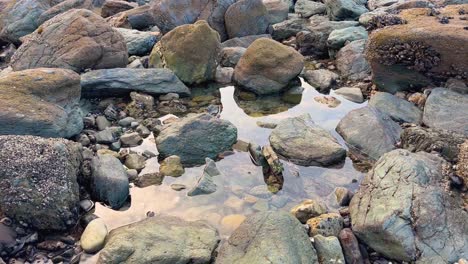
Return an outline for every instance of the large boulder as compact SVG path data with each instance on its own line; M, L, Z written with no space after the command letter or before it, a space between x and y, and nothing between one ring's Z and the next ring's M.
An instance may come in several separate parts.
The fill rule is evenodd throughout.
M446 130L462 134L468 136L468 94L462 94L443 88L435 88L431 93L427 99L424 110L423 119L423 123L427 126L433 128Z
M0 39L17 44L21 43L20 38L33 32L40 25L39 18L44 12L50 8L49 0L11 0L0 13Z
M228 121L218 119L208 114L198 114L179 119L175 122L169 124L161 130L160 134L156 137L156 144L160 154L160 157L164 158L172 155L176 155L180 157L183 164L193 165L194 164L203 164L206 158L216 159L217 155L224 151L229 150L237 140L237 129L233 124Z
M136 3L131 3L126 1L120 0L105 0L105 1L101 8L101 16L105 18L112 16L121 12L135 8L137 6Z
M309 264L318 263L317 256L315 251L304 228L299 221L290 214L286 212L279 211L273 212L269 211L251 215L236 229L226 242L221 245L215 264L245 263L254 264L264 264L268 263L279 264L291 264L296 263Z
M149 63L150 67L163 67L171 69L184 83L191 84L204 82L214 80L221 46L219 34L210 27L207 22L202 20L190 25L179 26L162 37L162 38L153 49L150 56Z
M122 67L127 66L128 56L125 41L121 35L110 27L101 17L88 10L82 9L73 9L56 16L43 24L35 31L26 37L23 44L20 46L12 58L11 65L15 71L27 69L43 67L71 69L77 72L81 72L87 69L96 69Z
M189 222L176 217L159 215L126 226L120 227L110 232L106 240L106 244L104 248L100 253L97 263L102 264L127 263L156 263L160 264L189 263L197 264L210 263L213 253L219 241L218 231L203 221Z
M332 20L338 21L341 20L353 20L357 19L361 15L369 11L363 4L358 3L358 1L352 0L325 0L325 2L327 13L331 21Z
M127 47L129 55L136 55L141 56L148 55L158 40L159 33L139 31L137 30L122 28L113 28L117 31L124 37Z
M391 117L394 121L402 123L409 123L420 124L422 117L422 113L420 109L412 103L389 93L383 92L377 92L371 96L368 104L372 106Z
M71 9L85 9L92 10L94 7L92 3L92 0L65 0L58 4L53 6L45 12L41 14L37 21L39 26L40 25L42 24L46 21L54 17L55 16L65 12Z
M342 76L351 80L362 80L368 78L370 75L370 67L365 57L364 50L365 52L366 38L361 40L356 40L349 43L339 50L336 56L336 67L340 72Z
M370 105L362 108L351 111L340 121L336 128L336 130L344 139L352 152L359 154L372 160L377 160L385 153L395 149L395 144L399 141L402 130L399 125L388 116Z
M79 216L79 187L77 182L82 158L81 153L81 145L64 139L49 139L32 136L9 136L0 136L0 161L2 165L0 169L0 210L7 216L17 221L21 221L36 229L47 230L64 230L75 225Z
M452 263L465 256L468 249L468 213L463 210L463 202L460 196L451 194L445 190L445 180L444 167L448 165L442 158L425 152L411 153L406 150L394 150L382 156L362 182L359 190L354 196L350 205L350 211L352 222L352 229L359 239L378 252L392 259L399 261L412 262L418 259L420 263Z
M222 42L228 39L228 36L225 25L225 14L229 7L237 1L238 0L216 0L213 4L212 10L210 15L207 19L207 20L211 27L219 33Z
M265 34L267 30L269 23L269 15L267 9L261 0L240 0L230 6L227 10L225 14L225 24L227 32L229 38L242 37L246 36L253 35Z
M243 55L236 66L234 74L234 79L236 83L257 94L261 95L277 93L284 89L289 83L293 79L298 76L304 66L304 58L297 52L293 49L273 40L266 38L261 38L252 43Z
M373 75L373 81L381 91L386 91L392 93L403 90L412 90L426 86L432 83L442 81L454 76L461 76L466 82L467 78L468 61L465 56L468 52L468 35L465 30L466 24L459 13L461 9L468 10L468 4L449 6L440 11L440 17L453 17L449 23L440 23L438 16L430 16L431 9L422 9L418 8L403 10L398 15L409 23L391 26L373 32L369 37L366 55L371 66Z
M61 69L51 69L42 68L8 73L0 78L0 134L36 135L46 137L64 137L69 138L79 133L83 127L82 115L79 106L80 95L81 91L80 82L80 76L71 70Z
M190 95L190 90L175 76L173 72L167 69L140 69L121 68L117 69L107 69L91 71L81 75L81 82L83 93L85 97L128 95L131 91L136 91L154 95L161 95L171 93L176 93L182 96L186 96Z
M281 22L287 19L288 19L289 5L286 0L262 0L263 3L267 10L268 16L268 20L269 24L273 24Z
M129 194L129 183L127 175L120 161L115 157L111 155L98 155L91 160L90 169L91 167L91 182L90 180L91 193L95 200L104 202L109 205L114 209L120 208L125 202Z
M278 125L272 132L269 138L271 145L278 154L299 165L312 166L326 166L342 162L346 156L346 152L332 135L327 131L315 124L309 114L305 114L294 118L288 118L278 124Z

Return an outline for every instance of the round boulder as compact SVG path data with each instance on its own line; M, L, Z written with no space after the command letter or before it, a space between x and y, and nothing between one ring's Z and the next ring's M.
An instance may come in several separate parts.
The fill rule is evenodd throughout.
M227 10L225 14L225 24L227 32L229 38L242 37L246 36L253 35L265 34L269 25L269 15L268 11L266 7L261 0L241 0L231 5Z

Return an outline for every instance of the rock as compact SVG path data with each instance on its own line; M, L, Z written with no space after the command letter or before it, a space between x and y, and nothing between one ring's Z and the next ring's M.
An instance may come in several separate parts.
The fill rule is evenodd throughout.
M79 75L70 70L62 69L51 69L42 68L8 73L0 78L0 135L5 134L16 134L23 135L28 134L46 137L62 137L69 138L81 132L83 125L82 115L79 104L81 89L79 82Z
M75 225L79 216L79 187L77 181L82 160L80 144L63 139L44 138L32 136L0 136L0 161L2 165L0 169L0 206L3 214L18 222L23 221L31 228L42 230L65 230Z
M288 18L289 6L287 2L283 0L262 0L264 6L266 7L268 15L267 14L268 22L269 24L273 24L281 22L287 19Z
M334 195L336 199L337 204L340 206L348 206L351 199L352 199L353 193L346 188L344 187L336 187L334 191Z
M186 189L186 186L182 184L171 184L171 188L176 191L180 191Z
M91 167L92 174L90 188L91 186L92 195L96 200L104 202L110 205L114 209L120 208L125 202L129 194L129 184L126 172L118 159L110 155L103 155L92 158Z
M158 263L162 264L183 263L209 263L213 253L219 241L217 230L202 221L190 222L171 216L158 215L157 217L151 217L135 223L115 229L109 233L105 247L101 252L97 263L103 264L118 263ZM151 245L150 249L147 245Z
M215 78L216 82L219 83L223 84L227 84L232 82L232 78L234 73L234 68L230 67L217 67Z
M206 164L204 168L202 176L199 178L197 184L189 191L187 195L189 196L193 196L206 194L210 194L215 192L217 188L217 186L214 182L213 177L217 176L221 174L217 168L213 160L212 160L208 158L206 160Z
M418 126L408 127L404 129L401 135L401 147L412 152L424 151L429 153L433 152L437 152L445 159L450 162L456 162L457 158L459 155L459 145L463 143L465 139L465 136L460 134L455 133L444 130L439 130L430 128L426 128Z
M313 100L319 103L327 105L330 108L335 108L341 104L341 101L336 98L332 96L315 96Z
M153 27L157 24L152 7L149 5L144 5L129 10L118 13L111 17L106 18L107 23L113 27L133 29L140 30L146 30Z
M326 264L345 263L345 259L343 255L341 246L337 237L332 236L328 237L325 237L321 235L316 235L318 236L314 236L314 245L317 252L318 262L322 264Z
M139 145L140 145L143 140L140 135L136 132L132 132L134 133L125 134L120 137L120 140L123 146L126 147L135 147Z
M405 100L386 92L377 92L371 96L369 101L369 105L374 107L392 118L394 121L402 123L409 123L420 124L422 117L422 112L413 104Z
M326 12L326 5L320 2L316 2L311 0L298 0L295 5L294 8L294 12L304 18L308 18L314 15L323 14Z
M164 127L156 139L156 144L160 153L160 157L164 158L173 155L180 156L182 164L186 165L195 164L203 164L206 157L213 159L220 153L229 149L237 140L237 128L228 121L218 119L208 114L199 114L179 119ZM208 134L206 131L210 131Z
M442 88L433 89L427 100L424 108L423 123L429 127L438 129L442 129L462 134L468 137L468 115L465 114L468 113L468 95L464 95Z
M220 51L220 38L218 33L211 28L206 21L199 21L192 25L187 25L179 26L162 37L160 41L154 47L149 59L149 67L163 67L171 69L184 83L190 84L206 82L214 79L218 62L218 58ZM193 52L194 49L198 52ZM187 47L191 47L189 50Z
M91 254L96 253L104 247L106 237L108 232L107 227L102 219L98 219L92 220L86 227L81 237L80 242L81 247L86 253Z
M328 16L331 20L339 21L340 20L353 20L359 18L359 16L369 11L365 6L358 3L354 1L342 0L326 0L325 3Z
M358 40L365 40L368 38L368 34L365 28L361 26L357 26L359 27L351 27L340 29L336 29L331 32L327 40L327 44L329 48L336 51L340 49L345 46L346 43Z
M255 41L246 51L239 61L235 69L234 76L234 81L246 89L260 95L277 93L284 89L292 79L298 76L304 66L304 58L292 48L283 45L273 40L265 38L262 38Z
M221 226L223 230L230 233L234 231L236 229L245 221L246 217L243 215L238 214L234 214L232 215L228 215L222 218L221 222Z
M99 131L99 132L95 134L95 139L97 143L102 144L110 144L116 141L116 139L110 129L104 129L106 130Z
M367 39L362 39L353 41L347 44L336 53L336 59L335 61L337 69L340 71L340 75L351 80L362 80L368 78L370 75L370 67L365 57L364 51Z
M226 47L221 50L220 57L220 65L224 67L235 67L242 56L245 52L247 48L239 47Z
M142 170L145 166L146 161L145 157L135 153L134 153L127 155L127 156L125 160L125 166L130 169L136 169L137 171Z
M173 72L167 69L137 69L121 68L119 69L107 69L91 71L81 75L81 82L83 93L85 97L128 95L131 91L135 91L155 95L160 95L170 93L176 93L182 96L190 96L190 89L182 83Z
M0 39L17 44L21 43L20 38L33 32L40 25L39 18L42 14L50 8L49 0L16 0L14 1L10 1L1 12L0 25Z
M461 94L468 94L468 87L466 83L461 80L453 78L449 78L451 79L448 79L445 85L445 87L452 91L457 92Z
M378 252L397 261L413 261L417 259L422 263L446 263L456 261L468 251L468 239L466 235L468 231L468 224L465 220L468 215L462 208L461 196L451 196L445 189L443 169L447 165L443 159L437 156L422 152L412 153L406 150L394 150L381 157L364 179L360 188L353 198L349 208L352 221L352 229L358 238Z
M286 158L296 164L306 166L326 166L342 162L346 156L346 152L329 132L320 127L313 122L309 114L305 114L298 117L292 118L288 118L279 123L277 127L272 132L269 138L271 145L278 154Z
M359 243L353 232L350 228L345 228L340 231L340 232L338 237L341 245L346 263L363 264L364 264L364 261L359 247Z
M328 91L333 84L335 84L336 80L339 79L339 75L331 71L324 69L320 69L318 70L309 70L305 71L304 76L307 82L319 91L323 92Z
M175 154L164 159L161 164L159 170L163 175L168 176L178 177L183 175L185 171L182 165L180 157L176 156Z
M242 37L246 36L253 35L265 34L267 30L269 23L269 15L267 9L261 0L240 0L230 6L227 10L225 14L225 24L227 32L229 38Z
M327 214L323 214L317 217L312 218L307 221L307 223L310 227L309 232L309 237L313 237L317 235L321 235L326 237L333 236L338 236L343 227L343 219L340 214L336 213L329 213Z
M222 48L235 47L247 48L256 40L262 38L270 38L271 40L271 35L267 34L263 34L259 35L252 35L241 37L232 38L228 40L223 42L221 45Z
M279 23L274 24L269 26L268 32L271 34L272 38L278 41L284 40L294 36L299 32L306 30L307 26L309 25L309 21L307 19L295 17L292 17L292 18Z
M395 149L395 145L399 140L402 130L396 122L392 121L390 117L371 106L368 106L363 108L357 109L350 112L340 121L336 128L336 130L343 138L349 146L351 151L361 155L372 160L377 160L385 153Z
M291 210L291 214L293 214L302 224L306 224L306 222L310 219L321 215L327 213L327 207L322 201L318 200L305 200L298 205L292 208Z
M117 31L123 36L126 43L129 55L136 55L141 56L148 55L151 51L158 39L158 34L151 32L147 32L130 29L120 28L113 28Z
M143 188L154 185L161 185L164 179L164 175L156 172L154 173L148 173L138 176L138 177L134 182L135 186L140 187L138 188Z
M125 42L122 36L105 23L103 19L92 12L88 10L80 9L73 9L56 16L43 24L35 31L27 37L12 57L11 66L16 71L32 68L45 67L70 69L77 72L81 72L88 68L96 69L120 67L125 67L127 64L128 56Z
M456 174L463 179L465 191L468 187L468 140L465 140L465 142L459 145L459 152L457 166Z
M95 120L96 124L97 127L99 131L100 131L104 130L112 125L110 121L104 116L100 115L101 116L97 116Z
M356 87L342 87L342 88L335 90L335 94L339 95L348 100L357 103L362 103L365 101L364 100L361 89Z
M104 19L105 18L112 16L121 12L132 9L136 7L135 3L131 3L126 1L120 0L105 0L104 4L102 6L101 11L101 15Z
M392 93L405 90L413 90L428 86L433 82L438 83L454 76L460 76L466 80L467 76L463 69L468 69L468 64L463 55L468 53L468 36L465 29L466 23L459 19L461 15L457 11L461 9L468 9L468 4L456 6L449 6L440 10L440 16L453 17L448 24L441 24L438 18L429 15L431 8L421 9L414 8L400 11L399 17L408 22L404 24L390 26L374 32L369 38L366 56L371 66L373 74L373 81L380 90Z
M285 212L280 211L274 212L269 211L258 213L248 216L246 220L237 228L226 242L221 245L215 264L234 263L245 263L256 264L268 262L273 263L317 263L317 257L315 251L311 245L305 230L297 219ZM274 251L270 250L275 247Z
M132 117L126 117L118 121L119 126L126 127L130 127L132 123L136 121L136 119Z
M92 4L92 0L67 0L63 1L59 2L61 3L55 5L50 8L45 12L41 14L37 21L38 25L40 25L57 15L58 15L72 9L86 9L91 10L94 8ZM31 33L34 31L32 29Z
M213 5L213 7L210 15L207 20L211 27L219 33L222 42L228 39L228 36L225 25L225 14L229 7L237 1L235 0L217 0Z

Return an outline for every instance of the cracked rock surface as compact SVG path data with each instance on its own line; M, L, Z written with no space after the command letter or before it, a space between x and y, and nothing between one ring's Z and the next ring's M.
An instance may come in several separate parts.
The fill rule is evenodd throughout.
M363 181L362 185L351 201L350 210L353 230L358 238L377 251L390 258L401 261L413 261L417 259L421 263L452 263L465 256L468 251L468 213L462 209L462 202L459 196L450 196L445 190L443 167L447 165L443 159L435 155L423 152L411 153L406 150L394 150L381 157Z

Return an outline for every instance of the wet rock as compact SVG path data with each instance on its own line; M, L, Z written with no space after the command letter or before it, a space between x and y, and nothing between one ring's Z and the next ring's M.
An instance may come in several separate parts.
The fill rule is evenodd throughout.
M365 6L360 4L355 1L339 0L326 0L325 3L328 16L331 20L339 21L340 20L353 20L359 18L359 16L369 11Z
M0 136L0 160L2 164L0 168L0 206L3 213L16 221L21 221L33 228L45 230L64 230L76 224L78 219L79 203L79 198L77 178L79 173L82 160L81 151L81 145L64 139L49 139L31 136Z
M343 219L340 214L336 213L329 213L327 214L323 214L317 217L312 218L307 221L307 223L310 227L309 232L309 237L313 237L317 235L321 235L326 237L333 236L338 236L343 227Z
M126 43L129 55L136 55L141 56L148 55L151 51L158 39L158 34L151 32L145 31L147 32L130 29L120 28L113 28L117 31L123 36Z
M92 174L90 187L91 187L92 194L95 199L109 204L112 208L117 209L121 207L125 202L129 194L129 183L127 175L122 165L118 159L110 155L102 155L93 158L91 162L91 168Z
M106 244L99 256L98 263L102 264L119 263L117 262L130 263L141 263L145 262L152 263L170 264L175 263L209 263L213 252L219 242L218 231L203 221L191 222L185 221L179 218L161 215L159 215L129 225L117 228L109 233ZM153 246L148 248L148 244Z
M435 155L422 152L412 153L406 150L394 150L381 157L363 181L359 190L353 198L349 207L352 221L352 229L359 239L383 255L398 261L412 261L416 260L428 263L443 263L457 261L468 249L466 233L468 232L468 224L465 220L468 214L461 206L461 196L451 196L445 189L443 168L447 165L443 159Z
M332 96L315 96L313 100L319 103L327 105L330 108L335 108L341 104L341 101L336 98Z
M317 252L318 259L319 263L324 264L345 263L345 259L343 255L341 246L337 237L332 236L328 237L325 237L321 235L316 235L318 236L314 236L314 245Z
M363 108L357 109L350 112L340 121L336 128L336 130L343 138L350 147L350 150L373 160L376 160L385 153L395 149L395 145L399 140L402 130L396 122L392 121L390 117L371 106L368 106Z
M137 69L121 68L119 69L107 69L91 71L81 75L81 83L84 96L89 97L103 96L103 97L124 95L128 95L131 91L135 91L155 95L160 95L170 93L176 93L182 96L186 96L190 95L190 90L178 78L173 72L168 69Z
M182 176L185 171L182 165L180 157L176 156L177 155L173 155L168 157L163 160L160 166L160 173L161 173L166 176L170 176L177 177Z
M133 153L128 155L127 156L124 164L127 168L131 169L134 169L138 171L143 169L145 166L146 161L145 157L142 156L138 154Z
M356 87L342 87L342 88L335 90L335 93L350 101L357 103L362 103L365 101L364 100L361 89Z
M424 108L423 123L429 127L438 129L442 129L462 134L468 137L468 114L468 95L464 95L442 88L433 89L427 100Z
M9 73L0 78L0 134L28 134L46 137L64 137L69 138L79 133L83 128L83 123L81 111L79 107L80 94L81 90L79 83L79 75L70 70L60 69L51 69L41 68Z
M11 66L16 71L32 68L45 67L70 69L80 73L86 69L96 69L120 67L126 67L128 59L126 44L122 36L114 30L100 17L89 10L79 9L73 9L56 16L43 24L34 32L27 37L12 58Z
M222 218L221 222L221 226L223 230L230 233L234 231L236 229L245 221L246 217L243 215L238 214L234 214L232 215L228 215Z
M213 176L214 177L221 175L221 174L217 168L215 162L207 157L206 162L206 164L204 168L202 176L199 178L197 184L189 191L187 195L189 196L193 196L206 194L210 194L215 192L217 188L217 186L214 182Z
M120 141L124 147L135 147L139 145L140 145L143 140L140 135L136 132L132 132L134 133L125 134L120 137Z
M227 32L229 38L242 37L252 35L257 35L266 33L269 22L268 10L263 3L262 0L240 0L230 6L227 10L225 14L225 24Z
M156 144L162 158L174 155L180 156L182 164L203 164L206 157L215 159L219 153L229 149L237 140L237 129L234 125L227 121L216 118L208 114L200 114L182 118L164 127L156 139ZM211 131L208 133L205 131Z
M247 48L239 47L226 47L221 50L220 57L220 65L224 67L235 67L242 56L245 52Z
M409 23L398 25L390 26L374 32L369 38L366 56L372 68L373 80L379 90L393 93L404 90L414 90L429 85L434 81L439 82L454 76L458 76L466 79L467 61L462 54L468 54L468 48L466 44L468 37L464 28L466 25L465 21L459 19L460 15L457 11L464 7L466 11L467 6L451 6L439 10L441 16L453 17L448 24L441 24L435 17L426 15L431 12L429 8L425 9L416 8L403 10L399 13L400 17Z
M306 222L310 219L321 215L327 213L327 206L322 201L316 200L305 200L300 204L296 206L291 209L291 214L293 214L301 223L306 224Z
M417 126L412 126L404 129L401 135L401 147L412 152L424 151L429 153L433 152L437 152L448 161L452 162L456 162L457 158L459 155L459 145L463 143L465 139L464 135L459 134L443 130L434 129Z
M44 24L43 23L57 15L58 15L72 9L86 9L91 10L94 8L92 4L92 0L66 0L54 5L45 12L41 14L37 21L39 25Z
M277 93L286 87L291 80L299 75L304 65L304 58L292 48L283 45L273 40L265 38L262 38L257 40L249 47L239 61L235 69L234 76L234 81L248 90L261 95Z
M273 24L281 22L287 19L288 17L289 6L287 2L283 0L262 0L263 3L267 10L268 16L267 14L268 22L269 24Z
M377 92L370 97L369 104L392 118L394 121L402 123L409 123L420 124L422 117L422 111L413 104L405 100L386 92Z
M361 252L360 253L359 243L353 232L350 228L345 228L340 231L340 232L338 237L341 245L346 263L363 264L364 264L364 261Z
M190 84L206 82L214 79L218 62L218 58L221 47L219 34L211 28L206 21L199 21L191 25L184 25L176 28L165 35L161 39L153 49L150 56L149 61L150 67L163 67L171 69L177 77L185 83ZM198 52L193 52L194 49ZM192 47L189 49L186 47Z
M314 15L323 14L326 12L326 5L320 2L316 2L311 0L298 0L295 5L294 8L295 13L300 15L300 16L304 18L308 18Z
M353 41L347 44L336 53L336 66L342 76L351 80L360 80L368 78L370 75L370 67L365 57L364 51L367 39L362 39Z
M232 38L228 40L225 41L221 44L222 48L232 47L236 47L247 48L256 40L262 38L271 38L271 35L267 34L262 34L258 35L252 35L241 37Z
M320 69L318 70L308 70L304 73L304 77L308 83L318 90L319 91L324 92L329 90L331 86L335 84L337 79L339 78L338 74L335 73L331 71L324 69Z
M80 242L81 248L87 253L92 254L97 252L103 248L105 243L105 239L108 233L107 228L103 220L98 218L99 219L92 220L86 227L81 237Z
M285 212L278 211L276 212L264 212L251 215L236 229L227 241L220 246L219 252L215 263L219 264L230 263L250 263L254 264L261 263L265 263L266 258L270 263L317 263L317 257L315 251L311 245L305 230L297 219ZM274 251L270 250L275 247Z
M104 19L105 18L112 16L121 12L135 8L137 6L136 4L121 0L105 0L104 4L102 6L101 11L101 15Z

